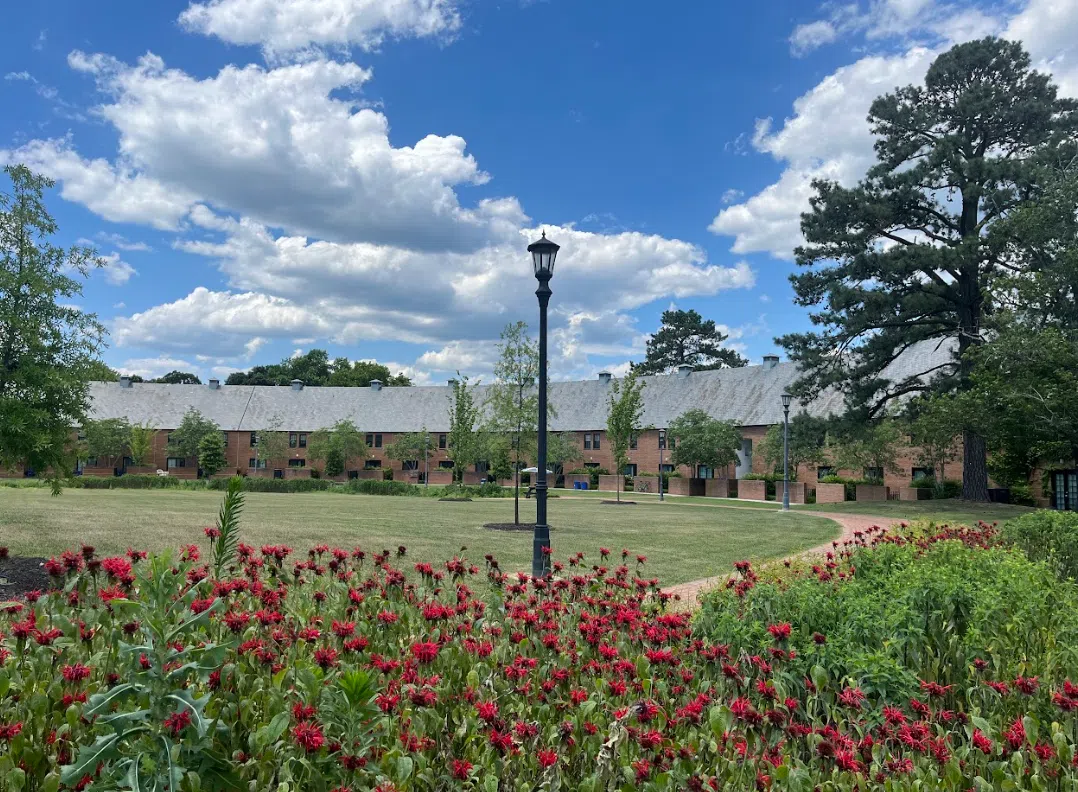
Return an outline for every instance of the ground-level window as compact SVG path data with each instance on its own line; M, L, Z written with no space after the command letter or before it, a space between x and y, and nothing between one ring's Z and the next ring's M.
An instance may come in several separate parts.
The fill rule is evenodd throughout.
M827 466L821 466L817 468L817 480L820 481L831 476L835 475L835 471L833 467Z
M403 460L402 463L402 471L415 471L419 469L419 460Z
M168 469L182 468L186 467L186 458L170 457L165 461Z
M698 465L697 470L697 477L708 479L713 477L713 473L711 468L705 465Z
M304 468L306 460L304 459L288 459L288 466L291 468Z
M91 468L98 467L98 457L94 456L86 458L86 466Z
M882 467L866 467L863 472L864 478L871 481L882 481L884 477L884 471Z
M489 472L490 468L490 463L487 461L479 461L475 463L475 472L481 474L485 474Z
M1055 471L1052 475L1053 494L1052 503L1053 507L1058 510L1065 510L1078 511L1078 470L1071 470L1067 471Z
M451 460L443 460L438 463L439 468L444 469L452 469L454 466L454 462Z
M588 462L583 464L585 468L594 469L599 468L600 464L596 462Z
M911 470L911 476L912 480L925 479L930 479L934 478L934 472L932 468L926 467L913 467Z
M274 469L273 474L273 479L283 479L284 475L283 469Z
M628 476L636 476L638 467L636 463L629 463L631 464L626 464L623 470L623 475Z
M352 480L358 479L359 475L359 470L349 470L347 473L347 479Z
M369 470L375 469L379 469L382 467L382 463L380 459L368 459L364 461L364 469Z
M266 469L267 465L267 460L263 459L251 458L250 457L248 467L254 469Z
M670 473L674 472L674 465L665 463L660 465L660 473Z

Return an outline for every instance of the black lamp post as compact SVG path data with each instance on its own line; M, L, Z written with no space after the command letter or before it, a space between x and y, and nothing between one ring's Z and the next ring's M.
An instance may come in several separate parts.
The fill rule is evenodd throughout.
M784 413L784 479L783 502L783 510L788 512L790 507L789 496L789 447L788 442L789 420L789 410L792 400L792 396L787 393L783 393L781 397Z
M547 554L550 547L549 526L547 522L547 482L546 478L547 458L547 311L551 290L549 286L559 245L547 240L544 232L541 239L529 245L527 250L532 254L534 273L539 285L536 292L540 309L539 342L538 433L538 455L535 491L536 495L536 522L534 530L532 576L538 578L550 573L550 560Z

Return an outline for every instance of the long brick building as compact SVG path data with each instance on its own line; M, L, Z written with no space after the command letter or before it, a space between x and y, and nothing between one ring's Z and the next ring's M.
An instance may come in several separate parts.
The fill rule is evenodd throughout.
M172 475L194 477L198 461L175 456L168 443L169 432L178 427L185 413L194 408L222 428L226 439L227 466L220 472L293 478L311 475L312 463L306 454L310 434L341 420L350 420L366 434L369 458L349 463L348 477L367 477L373 469L392 468L394 479L417 480L424 466L420 460L390 461L385 450L404 432L430 431L432 480L446 478L445 469L453 466L446 453L451 386L384 387L375 381L369 388L312 387L296 380L289 386L228 386L211 379L207 385L177 385L134 383L125 378L117 382L97 382L90 385L91 415L94 419L119 418L158 429L152 451L140 472L167 471ZM687 366L673 374L645 377L643 426L656 427L642 432L629 455L628 475L672 471L665 428L689 409L699 408L716 418L734 421L741 427L744 439L737 465L723 471L681 468L682 477L739 478L747 474L767 472L757 448L770 426L782 422L781 396L797 378L797 367L768 355L760 365L710 371L691 371ZM593 380L550 383L550 400L557 412L550 430L571 435L580 451L574 466L613 469L613 458L605 432L611 375L603 373ZM944 361L946 353L930 345L920 345L901 356L886 374L897 382ZM273 427L288 435L288 455L262 468L255 458L255 433ZM920 472L914 452L907 452L900 461L900 472L886 471L884 483L893 488L905 487ZM811 403L794 405L791 415L803 409L818 417L842 412L842 396L827 392ZM82 472L87 475L112 475L114 470L89 460ZM802 469L798 479L813 482L829 470ZM957 462L948 465L945 476L959 478L962 466ZM487 385L476 390L476 402L485 403ZM486 468L482 462L467 478L483 476Z

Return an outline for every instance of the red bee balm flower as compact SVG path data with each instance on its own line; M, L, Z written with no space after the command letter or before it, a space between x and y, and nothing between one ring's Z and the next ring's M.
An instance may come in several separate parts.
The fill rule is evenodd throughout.
M61 669L61 674L66 681L74 683L85 679L89 677L91 672L90 668L84 665L76 663L72 665L64 665Z
M545 768L551 767L557 763L558 757L557 753L552 750L539 750L537 753L537 757L540 767Z
M472 763L465 760L454 759L451 763L452 773L453 777L458 780L467 780L473 767Z
M790 637L792 628L790 623L783 622L769 625L768 631L775 640L785 640Z
M304 721L297 724L292 730L292 734L294 741L308 753L318 751L324 743L324 736L318 724L311 721Z
M434 661L438 655L439 649L438 644L431 642L418 642L412 644L410 650L412 655L418 662L426 664Z
M184 710L172 714L165 718L163 724L173 737L179 737L183 731L191 722L191 716L189 711Z

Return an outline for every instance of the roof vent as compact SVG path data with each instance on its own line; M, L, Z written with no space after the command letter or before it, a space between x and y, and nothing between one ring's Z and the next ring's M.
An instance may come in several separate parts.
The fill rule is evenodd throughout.
M374 379L370 381L370 386L371 390L376 391L380 391L382 388L382 383L379 379Z
M688 364L682 364L677 367L677 378L687 378L693 370L692 366Z
M609 383L612 378L612 374L608 371L602 371L598 373L598 378L600 382L605 383Z
M220 380L215 378L208 380L208 385L209 389L214 390L218 390L220 387Z
M304 384L302 380L298 379L294 379L290 382L292 390L296 391L300 391L304 389Z
M763 358L763 367L766 369L771 369L775 367L779 362L779 355L765 355Z
M121 388L131 388L132 384L132 379L128 375L124 375L119 378L119 383Z

